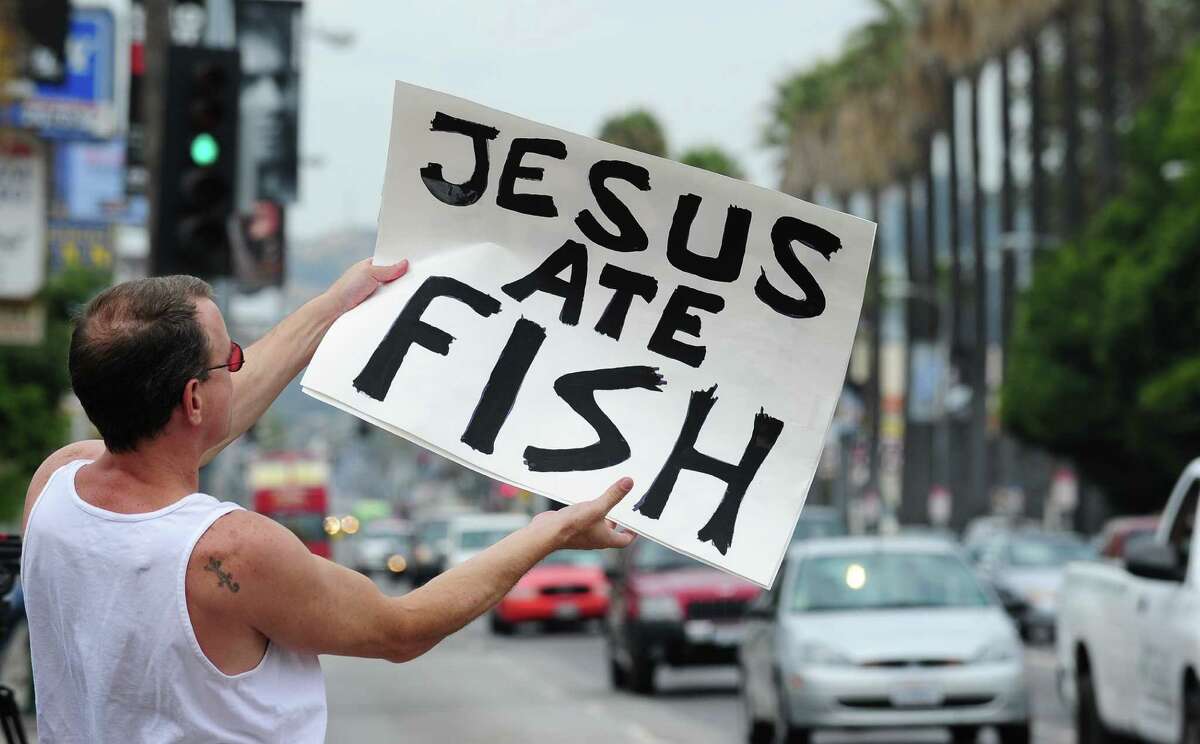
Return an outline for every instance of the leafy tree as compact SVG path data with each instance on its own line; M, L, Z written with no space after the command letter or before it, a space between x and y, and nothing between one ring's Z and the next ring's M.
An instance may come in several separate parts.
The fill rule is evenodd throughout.
M655 156L666 157L668 149L664 132L655 115L646 109L635 109L623 114L612 116L602 124L599 134L599 139L614 144L626 147Z
M1083 474L1105 489L1112 506L1121 511L1146 511L1161 506L1181 468L1200 453L1200 305L1195 294L1200 282L1200 50L1196 50L1138 115L1124 146L1124 189L1091 220L1078 241L1063 246L1039 260L1033 284L1021 301L1003 392L1003 421L1022 439L1073 460Z
M734 157L718 146L714 145L705 145L691 148L682 153L678 159L680 163L700 168L737 179L745 179L745 174L741 167Z
M63 396L70 388L67 358L73 316L81 305L96 291L108 283L107 274L81 269L64 272L51 279L41 294L40 300L46 307L47 318L45 339L40 345L28 347L0 347L0 519L9 519L19 514L30 478L43 459L67 441L68 421L60 405Z

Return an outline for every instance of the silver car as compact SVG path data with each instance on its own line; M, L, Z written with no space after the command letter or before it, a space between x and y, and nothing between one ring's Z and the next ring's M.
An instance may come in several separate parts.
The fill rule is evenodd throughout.
M964 561L956 547L943 540L919 537L817 539L793 546L773 590L754 602L739 653L748 742L807 743L815 729L860 728L949 727L956 743L975 741L981 726L995 726L1002 744L1027 744L1030 739L1028 691L1019 636L1004 609Z

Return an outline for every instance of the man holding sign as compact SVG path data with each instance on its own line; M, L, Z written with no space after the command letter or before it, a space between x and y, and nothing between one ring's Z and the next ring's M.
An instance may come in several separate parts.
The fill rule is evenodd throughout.
M230 339L207 284L187 276L131 281L106 290L90 303L72 336L70 359L73 388L104 440L77 442L51 455L35 474L26 499L23 572L41 742L186 741L321 743L325 739L326 702L318 654L361 656L401 662L417 657L495 605L529 569L556 549L625 547L634 535L616 532L604 516L633 486L628 478L619 479L601 497L543 515L493 547L404 597L386 597L368 578L310 553L294 534L267 518L197 492L199 468L252 425L309 359L331 322L407 271L407 262L377 267L358 262L330 289L289 317L245 352Z
M324 736L325 698L316 653L404 660L416 657L496 604L525 572L554 549L624 547L633 539L607 519L765 587L772 583L812 478L842 382L860 309L874 225L730 179L546 127L445 95L398 83L374 267L362 262L242 355L203 283L185 276L151 279L112 287L92 302L74 333L70 358L73 386L105 441L76 443L49 457L35 476L27 498L24 571L41 734L46 741L179 740L318 742ZM276 523L195 492L198 467L249 427L311 358L303 387L317 397L488 475L569 503L403 598L386 598L366 578L308 554L299 541ZM621 501L634 485L627 473L646 486L636 500Z

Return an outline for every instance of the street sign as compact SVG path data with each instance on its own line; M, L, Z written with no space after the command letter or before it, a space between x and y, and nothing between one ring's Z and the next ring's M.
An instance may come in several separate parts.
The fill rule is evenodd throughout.
M27 302L16 303L0 302L0 346L35 346L40 344L45 338L46 315L45 306L39 303Z
M87 137L104 139L120 134L125 128L128 102L129 34L128 0L88 0L75 3L71 13L66 44L66 67L61 82L35 82L26 96L9 105L3 112L3 123L19 128L32 129L47 137Z
M7 133L0 136L0 300L29 300L41 289L45 280L45 253L46 175L44 150L38 140L26 134Z

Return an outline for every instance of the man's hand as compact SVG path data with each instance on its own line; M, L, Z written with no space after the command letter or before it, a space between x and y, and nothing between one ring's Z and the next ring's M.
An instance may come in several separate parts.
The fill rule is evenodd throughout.
M369 297L382 285L398 279L407 272L409 265L408 259L404 259L395 264L384 266L375 266L370 259L364 259L351 266L325 293L332 299L335 310L339 315L352 309Z
M557 511L544 512L536 516L534 521L553 524L558 530L563 548L585 549L624 548L634 540L636 534L627 532L617 532L615 524L606 518L607 514L629 493L633 485L632 479L626 477L621 479L608 488L600 497L569 506Z

